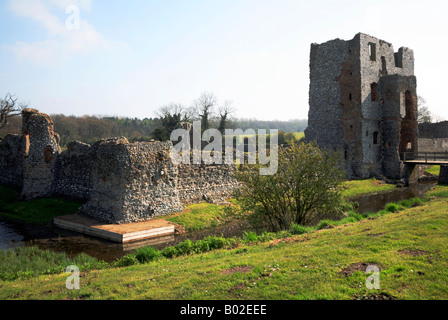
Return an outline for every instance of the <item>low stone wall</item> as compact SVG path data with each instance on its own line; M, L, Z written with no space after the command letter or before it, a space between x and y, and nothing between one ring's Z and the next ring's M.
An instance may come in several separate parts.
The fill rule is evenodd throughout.
M179 170L178 183L179 197L183 204L189 204L203 201L216 202L222 202L231 196L234 190L239 186L238 182L234 179L233 174L236 165L218 164L203 164L179 164Z
M418 144L419 152L448 152L448 121L445 121L437 123L423 123L419 124L419 137Z
M423 123L419 124L419 137L422 138L436 139L439 138L448 138L448 121L441 121L443 122L433 123Z
M448 152L448 138L419 138L418 143L419 152Z

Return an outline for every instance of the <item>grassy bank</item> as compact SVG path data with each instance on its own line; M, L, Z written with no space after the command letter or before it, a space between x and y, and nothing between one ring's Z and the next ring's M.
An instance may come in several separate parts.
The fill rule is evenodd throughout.
M197 231L213 227L216 227L228 221L230 218L226 213L225 206L220 205L216 205L204 202L203 203L188 205L183 212L163 217L162 218L171 222L175 223L184 227L186 231Z
M380 297L399 299L448 299L448 271L446 267L448 260L448 244L445 239L448 232L448 187L439 186L429 193L426 200L391 205L382 213L345 224L325 226L325 229L274 239L255 239L226 248L217 249L204 253L195 253L172 258L162 256L149 262L136 264L126 267L114 267L82 273L80 290L66 290L65 285L66 275L44 275L24 280L0 281L0 299L356 299ZM368 290L365 285L367 276L364 271L367 264L376 264L380 270L380 290Z
M5 280L25 279L47 274L57 274L65 271L66 267L73 265L77 266L83 271L108 267L107 263L100 261L85 254L81 254L73 258L69 258L66 254L47 250L42 250L37 247L19 247L19 248L7 250L0 250L0 279Z
M364 180L357 180L347 181L343 183L344 187L346 188L343 193L343 197L346 199L349 199L364 195L376 193L385 192L392 190L396 188L396 186L392 184L387 184L381 180L371 179Z
M433 166L432 166L425 170L427 172L431 174L436 175L438 176L440 173L440 165L435 165Z

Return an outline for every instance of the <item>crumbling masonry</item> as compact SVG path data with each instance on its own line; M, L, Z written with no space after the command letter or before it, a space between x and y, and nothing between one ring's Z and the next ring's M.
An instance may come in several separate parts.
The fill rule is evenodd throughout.
M340 152L348 178L386 177L392 179L401 179L405 173L404 166L400 158L403 152L418 152L418 135L416 78L414 74L414 55L412 50L404 47L395 52L390 43L359 32L352 40L346 41L337 39L320 44L312 44L310 58L309 125L305 133L307 141L316 141L320 147Z
M200 202L206 199L210 201L221 201L230 196L238 184L233 178L234 165L214 164L174 165L170 158L172 142L145 142L129 143L125 137L98 141L92 145L76 142L70 142L63 152L59 146L59 137L54 131L53 121L49 116L34 109L25 109L22 114L22 135L7 135L0 144L0 184L11 185L21 189L21 198L25 200L53 196L61 196L86 202L80 209L80 213L108 223L127 223L148 220L152 218L182 210L185 204Z

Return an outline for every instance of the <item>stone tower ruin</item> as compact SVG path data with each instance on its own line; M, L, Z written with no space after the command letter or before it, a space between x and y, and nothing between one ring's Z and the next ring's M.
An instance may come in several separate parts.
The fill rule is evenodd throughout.
M400 159L404 152L418 152L418 138L416 78L414 74L414 55L411 49L402 47L396 53L390 43L359 32L353 39L348 41L337 39L320 44L312 44L310 58L309 125L305 132L306 141L316 141L320 147L340 152L348 178L386 177L392 179L401 179L404 174L404 166Z

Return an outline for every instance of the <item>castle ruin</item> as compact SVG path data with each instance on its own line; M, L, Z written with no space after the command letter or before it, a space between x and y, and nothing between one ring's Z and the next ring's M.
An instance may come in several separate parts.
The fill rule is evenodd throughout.
M311 44L310 65L309 120L305 135L307 141L316 141L320 147L340 152L348 179L376 177L394 179L401 179L405 173L405 167L401 160L402 152L418 152L418 136L416 78L414 74L414 55L411 49L402 47L396 53L390 43L359 32L353 39L348 41L337 39L320 44Z
M170 158L171 141L161 142L141 142L131 143L125 138L101 140L91 145L75 141L68 144L66 150L62 151L59 145L59 136L54 131L54 125L51 117L34 109L25 109L22 113L22 135L7 135L0 143L0 184L10 185L20 189L23 200L54 196L60 196L85 202L80 209L81 214L109 223L127 223L143 221L182 210L184 205L208 200L218 202L230 197L233 191L239 185L232 175L235 165L225 164L210 164L174 165Z

